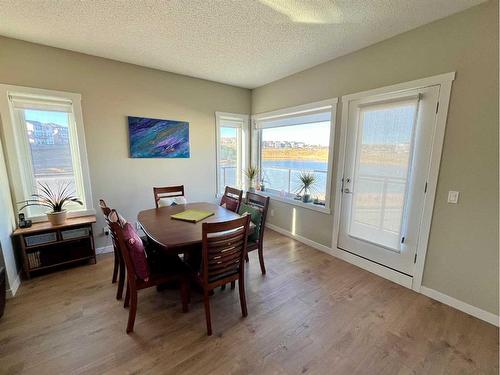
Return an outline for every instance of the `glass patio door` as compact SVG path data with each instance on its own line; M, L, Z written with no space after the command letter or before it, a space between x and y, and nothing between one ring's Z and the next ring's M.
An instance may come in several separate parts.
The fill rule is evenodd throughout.
M341 212L338 247L408 275L412 275L426 186L426 178L430 160L430 153L434 128L439 87L430 87L401 93L365 98L350 102L349 107Z

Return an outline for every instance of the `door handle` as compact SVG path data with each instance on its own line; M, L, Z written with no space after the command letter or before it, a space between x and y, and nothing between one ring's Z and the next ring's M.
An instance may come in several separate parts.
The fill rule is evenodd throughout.
M350 185L351 181L351 178L348 177L343 179L343 186L348 185ZM350 194L352 194L352 192L350 188L348 187L344 187L343 189L343 193Z

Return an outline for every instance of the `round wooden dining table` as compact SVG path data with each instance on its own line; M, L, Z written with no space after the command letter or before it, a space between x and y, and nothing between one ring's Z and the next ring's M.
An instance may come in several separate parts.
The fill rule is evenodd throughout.
M202 223L207 222L221 222L235 219L240 217L240 215L216 204L205 202L191 203L150 209L139 212L137 220L148 238L163 249L166 253L178 254L183 253L187 248L199 246L201 249L202 239ZM214 215L195 223L172 219L170 216L190 209L193 209L214 212Z

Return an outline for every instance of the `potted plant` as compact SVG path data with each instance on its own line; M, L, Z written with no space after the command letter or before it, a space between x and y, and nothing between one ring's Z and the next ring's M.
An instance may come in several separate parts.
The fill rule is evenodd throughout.
M67 215L65 208L66 205L72 202L83 205L82 201L74 195L74 192L70 191L70 182L64 183L58 185L57 191L51 189L51 187L46 183L39 183L39 193L33 194L31 198L23 202L24 204L20 209L20 211L25 208L31 206L40 206L47 207L51 209L47 214L48 221L53 225L60 225L65 222Z
M245 176L248 178L249 182L249 191L251 192L255 192L255 187L254 185L259 173L259 169L256 167L251 165L250 164L244 172Z
M260 189L263 193L265 190L265 180L263 177L261 180L260 187Z
M302 192L302 201L305 203L309 202L311 197L311 191L315 188L313 187L316 182L316 177L313 173L309 172L302 171L298 176L300 183L299 189L298 189L297 193L299 196Z

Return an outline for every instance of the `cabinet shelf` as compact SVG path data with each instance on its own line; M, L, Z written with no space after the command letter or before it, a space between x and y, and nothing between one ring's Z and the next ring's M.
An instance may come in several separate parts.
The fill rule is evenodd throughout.
M30 268L30 272L53 268L59 266L68 264L80 262L85 260L89 260L95 258L92 256L88 256L84 257L73 259L66 261L56 263L44 266L37 267L33 268Z
M96 222L95 216L85 216L87 217L71 218L61 225L53 226L48 223L35 223L31 228L17 228L13 234L19 245L23 261L23 266L24 274L27 279L31 278L31 273L39 271L48 270L60 266L72 264L93 259L95 264L96 258L95 247L93 237L92 224ZM65 235L74 235L85 234L85 235L63 239ZM47 239L50 240L46 242L41 242Z
M36 250L40 248L53 246L59 244L63 244L67 243L76 242L87 239L88 241L89 237L90 236L86 236L84 237L80 237L63 240L59 240L36 245L28 246L26 246L26 251L29 252Z

